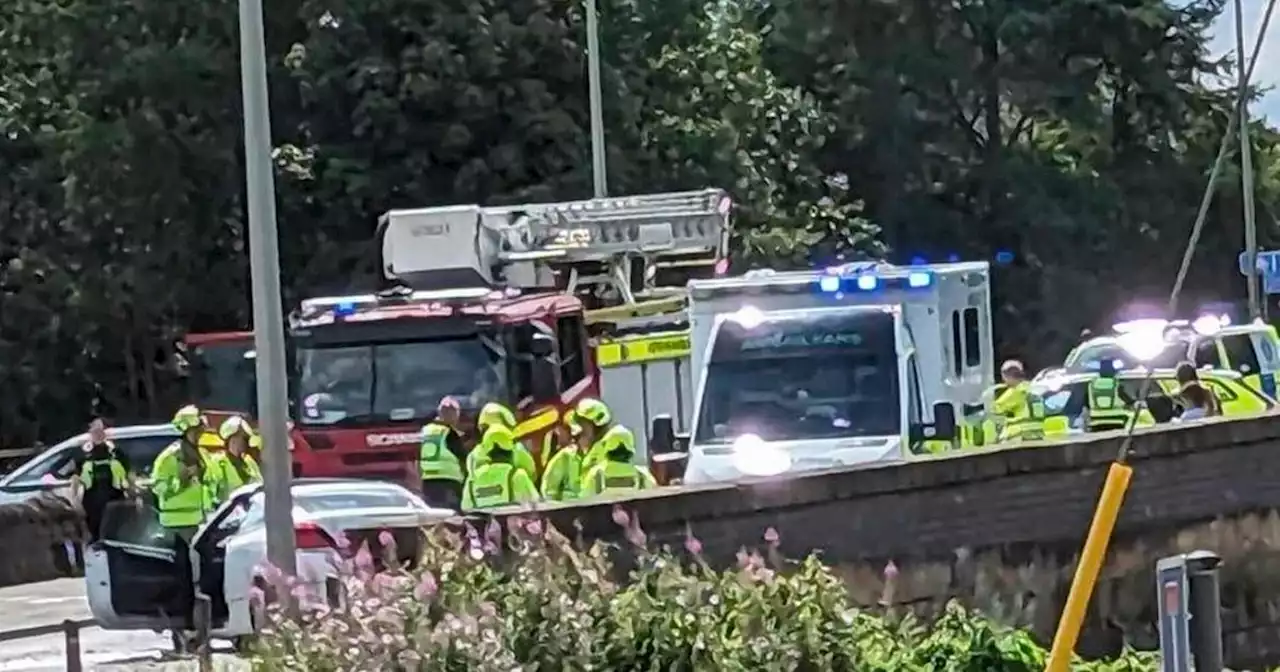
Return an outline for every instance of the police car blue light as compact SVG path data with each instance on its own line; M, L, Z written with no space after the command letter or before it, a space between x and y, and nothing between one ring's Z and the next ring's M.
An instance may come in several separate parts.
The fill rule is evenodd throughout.
M337 317L341 317L351 315L355 313L355 304L352 302L343 302L336 304L333 308L333 314Z
M856 284L859 290L870 291L875 290L878 284L878 277L871 275L860 275L857 279Z
M933 278L931 273L920 271L909 273L907 280L908 282L908 286L912 288L921 288L929 286L932 282Z
M835 293L840 291L841 285L841 278L834 275L825 275L819 279L819 287L821 291L828 293Z

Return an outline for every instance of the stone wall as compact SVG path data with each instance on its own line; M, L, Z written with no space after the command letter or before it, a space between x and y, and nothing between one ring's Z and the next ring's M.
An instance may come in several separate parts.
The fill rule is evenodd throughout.
M65 496L58 494L43 494L25 502L0 506L0 587L30 583L80 574L79 547L84 537L84 518L79 506Z
M1108 467L1118 454L1121 438L1104 436L1074 443L970 453L894 467L824 472L787 479L692 487L682 491L659 491L622 503L638 515L651 541L678 547L688 532L698 537L712 560L728 564L739 547L759 545L762 533L771 526L780 532L783 553L795 557L816 550L848 577L856 599L870 605L882 594L882 569L891 559L900 570L892 601L927 614L955 596L1013 624L1030 626L1050 638ZM1275 415L1248 420L1208 422L1189 427L1144 429L1135 434L1129 461L1136 469L1079 650L1087 654L1109 653L1125 641L1146 648L1154 647L1154 563L1161 555L1204 547L1223 555L1229 655L1234 667L1251 668L1260 661L1280 663L1280 592L1280 517L1280 422ZM620 531L612 521L613 502L543 508L560 529L579 528L584 539L616 540Z

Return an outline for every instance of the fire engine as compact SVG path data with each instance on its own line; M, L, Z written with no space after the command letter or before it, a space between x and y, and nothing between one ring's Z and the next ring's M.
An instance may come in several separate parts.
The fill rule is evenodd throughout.
M692 368L699 373L688 452L666 451L673 439L669 435L656 442L673 461L685 462L684 482L699 483L818 469L901 462L924 450L928 441L949 442L955 438L957 409L976 402L994 382L989 266L984 262L900 266L868 261L828 269L794 272L752 271L740 277L696 280L689 282L692 322Z
M521 419L516 431L534 451L567 407L588 396L601 396L645 446L650 417L661 415L685 429L691 392L686 279L726 272L732 200L722 189L705 190L555 203L487 207L471 205L387 211L377 227L386 289L378 293L306 299L290 318L293 465L298 476L340 475L414 481L420 429L445 394L454 397L471 414L489 400L515 406Z

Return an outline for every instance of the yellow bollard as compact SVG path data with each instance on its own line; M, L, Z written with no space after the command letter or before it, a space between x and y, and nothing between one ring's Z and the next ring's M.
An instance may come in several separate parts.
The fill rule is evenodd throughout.
M1091 596L1098 578L1123 501L1133 473L1132 467L1115 461L1108 472L1080 558L1067 599L1064 605L1045 670L1049 672L1068 672L1069 667Z

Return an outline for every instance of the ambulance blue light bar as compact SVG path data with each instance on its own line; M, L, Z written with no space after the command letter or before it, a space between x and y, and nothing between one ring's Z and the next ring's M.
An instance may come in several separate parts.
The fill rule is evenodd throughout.
M931 271L921 270L912 270L905 273L897 272L878 273L865 271L847 275L839 273L836 268L816 280L820 293L834 294L860 292L864 293L895 289L923 289L931 287L936 279Z

